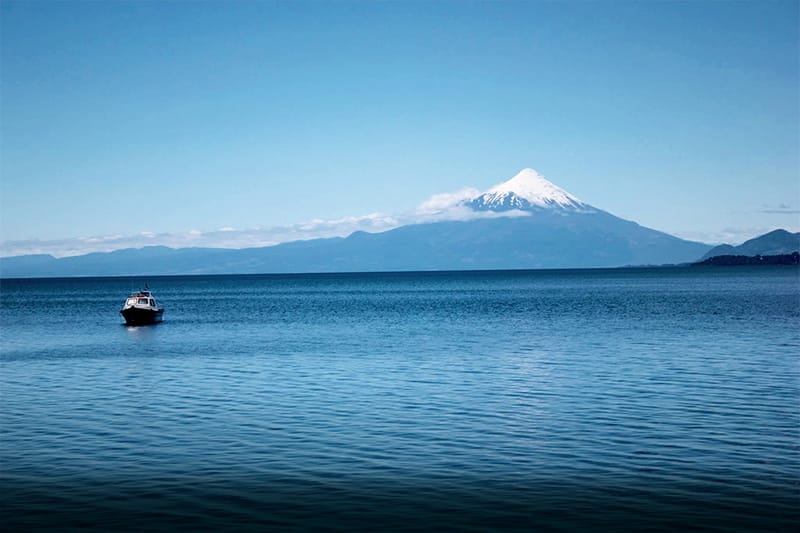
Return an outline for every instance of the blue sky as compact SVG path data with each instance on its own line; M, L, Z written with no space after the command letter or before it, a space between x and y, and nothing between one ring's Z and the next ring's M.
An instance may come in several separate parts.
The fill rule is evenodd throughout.
M590 204L646 226L705 242L737 242L778 227L800 231L800 110L798 2L575 2L346 2L4 2L0 4L2 32L0 256L35 251L61 254L145 244L245 246L365 229L378 230L414 220L419 205L432 196L471 187L484 190L529 167Z

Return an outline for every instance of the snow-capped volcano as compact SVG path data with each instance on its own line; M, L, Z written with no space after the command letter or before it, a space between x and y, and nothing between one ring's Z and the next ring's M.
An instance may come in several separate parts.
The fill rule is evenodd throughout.
M504 211L513 210L526 210L549 209L587 212L595 209L559 187L531 168L526 168L509 180L499 184L469 201L467 205L476 210Z
M532 169L524 169L511 179L484 192L469 188L453 193L436 195L421 205L406 224L393 222L394 228L376 232L355 231L348 236L297 240L272 246L235 249L145 247L56 259L52 256L38 255L0 258L0 273L10 277L110 276L196 274L248 274L271 273L399 271L618 267L628 265L653 265L694 262L710 250L710 245L686 241L621 218L585 203L549 181Z

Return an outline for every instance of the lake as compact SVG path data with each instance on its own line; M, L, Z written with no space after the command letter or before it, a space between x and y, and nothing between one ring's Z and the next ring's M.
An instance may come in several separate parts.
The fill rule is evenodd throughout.
M457 530L698 529L707 531L789 529L800 525L800 271L793 267L686 268L530 271L5 280L0 281L0 520L11 530L284 530ZM166 310L163 324L126 328L118 312L126 296L147 282Z

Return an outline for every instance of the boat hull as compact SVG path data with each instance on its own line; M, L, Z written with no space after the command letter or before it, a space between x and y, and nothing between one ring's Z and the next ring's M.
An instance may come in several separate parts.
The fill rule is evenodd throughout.
M164 310L162 309L155 310L151 309L144 309L133 307L120 310L120 314L124 317L126 325L138 326L139 325L146 325L158 323L163 321L163 316Z

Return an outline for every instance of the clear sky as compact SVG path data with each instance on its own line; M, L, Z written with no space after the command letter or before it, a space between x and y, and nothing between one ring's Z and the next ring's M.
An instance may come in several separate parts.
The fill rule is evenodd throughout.
M469 187L484 190L530 166L587 203L649 227L706 242L737 242L778 227L800 231L800 111L798 2L451 1L213 2L19 2L3 0L0 4L2 30L0 256L40 250L62 254L140 243L249 245L349 230L350 226L377 229L412 220L417 206L432 196Z

